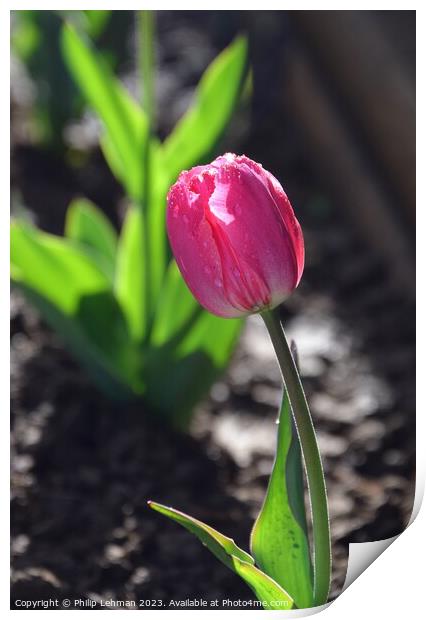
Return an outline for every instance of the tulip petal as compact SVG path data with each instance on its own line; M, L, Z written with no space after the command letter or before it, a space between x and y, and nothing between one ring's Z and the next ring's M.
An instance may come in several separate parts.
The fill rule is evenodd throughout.
M262 305L269 305L272 300L272 293L278 294L282 300L295 288L297 277L297 266L292 245L286 228L271 196L268 184L244 162L234 163L225 160L218 169L215 178L215 190L210 198L209 204L210 212L215 216L216 228L220 229L227 239L229 248L233 249L233 255L238 258L238 265L249 283L248 290L252 290L250 283L253 279L254 292L261 295L251 299L254 311ZM232 274L232 258L223 270L226 275ZM215 204L215 197L220 197L220 204ZM216 217L219 210L223 217ZM227 216L225 221L222 214L226 212ZM241 278L242 286L245 278ZM260 282L264 283L259 289Z
M209 225L204 215L204 209L199 195L192 192L182 183L177 182L172 188L168 196L169 208L167 214L167 225L170 242L179 268L188 287L201 305L211 312L220 316L238 316L238 312L230 305L223 293L223 282L220 257Z

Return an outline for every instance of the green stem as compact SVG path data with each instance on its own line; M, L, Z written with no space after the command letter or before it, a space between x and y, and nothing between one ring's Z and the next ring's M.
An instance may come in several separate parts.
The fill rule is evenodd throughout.
M312 517L313 538L314 594L314 605L320 605L327 602L330 587L331 573L331 546L328 507L325 483L320 454L313 424L309 409L296 365L286 339L279 315L279 308L261 313L267 328L277 356L284 383L290 402L303 456L308 486Z
M146 138L141 155L144 169L143 182L143 188L138 206L142 214L141 221L143 228L144 250L145 307L146 317L145 340L149 340L152 318L152 299L151 272L150 268L151 258L149 213L151 166L151 141L155 128L155 99L154 76L154 42L155 20L154 11L144 10L139 12L137 19L138 35L138 60L140 77L142 108L144 109L148 125Z

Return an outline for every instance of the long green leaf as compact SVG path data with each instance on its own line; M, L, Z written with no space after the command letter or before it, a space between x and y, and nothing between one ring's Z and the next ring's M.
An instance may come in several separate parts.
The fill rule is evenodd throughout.
M251 536L251 550L259 566L269 575L291 594L298 608L307 608L313 605L312 569L306 523L301 455L296 432L292 419L288 397L285 391L283 397L279 420L276 457L263 506L253 528Z
M199 348L211 357L213 363L220 368L228 361L237 337L244 322L237 319L224 320L205 311L198 303L188 289L177 267L176 263L173 259L169 265L157 308L151 338L152 345L157 348L172 343L176 350L176 354L180 357L187 355Z
M21 282L14 282L15 286L21 290L30 303L35 307L46 322L57 334L77 361L81 364L98 387L113 398L121 400L131 400L141 395L144 389L140 371L138 353L126 335L125 326L115 299L111 293L105 292L91 296L83 296L78 310L73 316L68 315L41 295Z
M154 308L161 289L168 263L170 259L166 231L166 198L169 187L169 181L164 161L161 145L157 139L151 138L149 154L150 161L149 170L149 181L147 203L145 218L149 241L148 273L150 278L150 284L149 288L152 298L152 304Z
M187 287L180 273L175 260L171 260L167 271L155 314L151 336L151 342L153 346L160 347L174 339L185 336L190 327L203 311Z
M235 544L234 540L222 534L213 528L202 522L182 512L152 501L148 503L151 508L172 519L177 522L199 538L220 561L230 567L230 556L233 555L246 562L254 565L254 560L250 555Z
M116 252L117 244L117 235L115 230L108 218L90 201L83 198L72 200L67 211L65 227L65 236L75 241L98 262L98 264L112 284L114 277Z
M282 588L270 577L257 568L252 557L236 545L234 541L202 522L179 511L154 502L149 502L150 507L180 524L193 534L223 563L242 578L253 591L266 609L292 609L293 601L286 591Z
M141 393L144 387L141 381L139 353L129 337L124 316L109 286L109 282L96 263L70 241L40 231L21 222L13 222L11 229L11 273L13 283L19 287L66 344L102 388L113 395L127 398Z
M108 279L90 258L70 241L41 231L27 224L20 222L13 222L11 228L11 268L12 278L25 284L39 293L67 314L71 314L77 310L81 295L92 294L102 292L109 289Z
M62 30L62 47L65 60L82 93L101 119L106 131L102 141L108 162L116 175L125 186L129 195L136 200L140 201L143 195L143 184L141 160L145 142L148 138L148 127L146 117L142 110L114 76L106 62L93 48L90 44L77 34L76 29L67 23Z
M224 320L208 313L200 307L186 286L174 261L172 261L168 270L155 314L150 343L150 349L147 353L145 371L147 387L147 399L174 424L184 429L189 421L192 408L205 394L227 365L243 323L239 320ZM167 390L164 390L163 376L167 376Z
M163 167L162 153L157 141L152 138L150 146L150 156L151 160L149 186L146 206L141 204L142 197L136 197L136 201L143 210L145 225L148 232L148 247L144 247L144 254L140 256L143 264L147 263L146 276L149 280L149 290L154 306L163 282L168 259L167 244L165 228L166 196L168 188L168 178ZM119 180L125 185L126 171L118 157L117 151L106 133L101 140L103 151L111 169ZM139 156L141 174L143 169L141 156Z
M289 610L295 607L295 603L289 594L277 583L268 575L255 566L242 561L233 556L232 560L235 571L249 586L255 594L258 599L266 610Z
M247 39L241 35L213 61L204 74L196 91L193 104L165 141L163 147L166 167L170 175L170 181L174 182L180 171L207 161L229 122L241 92L247 66Z
M127 212L119 240L116 261L115 292L128 323L130 334L135 341L142 341L145 335L146 307L146 295L145 272L144 266L146 258L144 248L145 239L144 230L144 221L141 211L135 207L131 207Z
M111 17L111 10L84 10L83 12L86 18L87 22L87 29L90 35L95 38L101 35L109 21Z
M146 267L146 275L144 283L154 303L160 290L167 262L167 248L165 230L165 218L166 196L169 178L163 167L163 154L158 141L152 139L150 145L151 162L147 193L145 193L145 185L143 159L148 138L148 121L145 113L114 76L102 57L95 51L91 45L80 37L72 26L66 25L63 30L62 42L65 59L75 79L87 101L100 117L106 130L101 138L101 145L106 159L111 169L117 178L124 186L128 194L143 211L149 244L144 243L144 253L141 259ZM140 330L137 326L136 333L140 337ZM137 301L133 305L136 313ZM142 307L138 314L145 311Z

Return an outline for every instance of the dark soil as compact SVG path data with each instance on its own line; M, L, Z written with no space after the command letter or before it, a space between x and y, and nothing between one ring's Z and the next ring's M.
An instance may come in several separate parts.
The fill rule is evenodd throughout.
M190 534L147 508L146 500L154 499L180 509L213 525L247 550L250 529L261 504L273 460L276 410L280 395L280 376L264 329L257 319L250 319L228 372L198 409L189 435L177 434L154 420L142 405L117 405L104 398L90 383L56 338L18 294L12 293L12 601L57 598L127 601L167 607L171 599L253 600L250 590L215 558ZM297 341L302 374L318 432L329 492L334 548L333 596L337 595L345 578L348 543L387 538L402 531L410 516L414 485L414 303L395 292L390 272L374 258L352 230L352 226L329 200L300 154L292 129L272 116L240 143L240 150L261 161L282 179L302 221L307 247L307 264L302 284L283 310L289 335ZM80 172L57 160L54 175L50 158L35 147L16 144L13 153L13 187L40 226L57 233L61 230L66 206L74 193L83 193L105 208L115 222L121 221L118 206L121 194L96 150ZM172 94L176 78L165 91Z

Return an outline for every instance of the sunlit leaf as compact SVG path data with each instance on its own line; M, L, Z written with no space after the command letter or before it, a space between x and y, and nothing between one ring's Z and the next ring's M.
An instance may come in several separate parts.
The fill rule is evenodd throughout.
M158 347L163 345L173 339L178 341L186 335L188 331L203 311L191 293L183 280L175 261L171 260L165 278L161 293L159 297L152 328L151 341L152 345Z
M289 610L295 607L295 603L289 594L277 583L269 576L254 565L241 561L239 558L233 557L232 560L234 570L247 584L252 590L262 605L266 610Z
M108 218L93 203L86 199L80 198L72 201L69 206L67 211L65 227L65 236L75 241L98 262L98 264L112 284L114 277L116 252L117 244L117 235L115 230Z
M166 167L170 175L170 181L174 182L181 170L190 168L196 164L205 163L209 158L229 122L239 98L244 81L247 64L247 41L245 37L240 36L213 61L204 74L197 88L192 105L165 141L163 147Z
M149 502L150 507L180 524L193 534L223 563L242 578L253 591L266 609L292 609L293 601L286 591L281 588L273 579L254 566L254 560L250 555L237 546L233 540L202 522L179 511L154 502Z
M113 74L104 58L96 52L90 43L82 38L71 24L66 24L63 29L62 38L62 46L65 59L69 68L83 95L102 120L105 130L103 141L108 160L114 172L125 186L127 191L132 198L140 201L143 194L143 172L141 162L147 137L148 127L145 115L141 109Z
M298 608L312 607L313 602L312 569L307 531L304 501L304 489L300 448L293 422L288 397L284 392L279 421L276 457L263 506L254 526L251 536L251 550L258 566L291 594Z
M226 367L241 329L243 322L235 319L225 320L210 314L199 306L184 282L175 262L173 260L169 266L154 318L151 337L151 350L147 352L145 371L147 387L147 398L162 414L167 416L172 423L184 428L188 423L192 409L196 402L205 395L212 384ZM164 390L163 379L167 375L167 390Z
M153 502L149 502L149 506L155 510L179 523L201 540L217 558L230 567L230 562L229 557L233 555L246 562L254 564L254 559L247 553L236 545L234 541L206 524L175 509Z
M71 314L76 311L81 295L109 290L108 279L97 266L84 252L75 247L73 243L51 234L45 233L27 224L14 222L11 227L11 270L13 279L24 283L35 290L66 313Z
M111 17L111 10L84 10L83 12L86 17L87 21L87 30L91 37L96 38L104 31L107 24Z
M242 319L224 319L203 311L200 318L191 330L187 337L181 343L178 348L179 355L185 355L197 348L199 348L211 357L213 362L217 368L222 369L229 359L230 355L233 350L237 338L244 323Z
M170 257L166 232L166 198L169 187L168 177L164 162L162 150L159 141L153 137L150 144L150 157L148 195L148 199L147 208L145 214L146 225L149 233L149 259L148 272L150 279L150 291L154 307L162 286Z
M114 288L116 296L119 301L127 321L132 338L136 341L142 341L145 333L146 319L146 286L144 265L146 260L145 249L144 221L140 210L134 207L128 209L119 240L116 258L116 271Z
M42 34L33 10L20 10L13 13L14 24L11 33L11 47L14 53L18 55L25 63L33 56L40 44Z
M71 351L88 370L91 375L107 392L120 397L129 397L142 392L143 388L140 378L140 363L138 353L131 341L123 314L109 287L109 282L96 263L70 241L40 231L26 224L14 222L11 229L11 270L12 280L24 293L45 319L56 331Z

